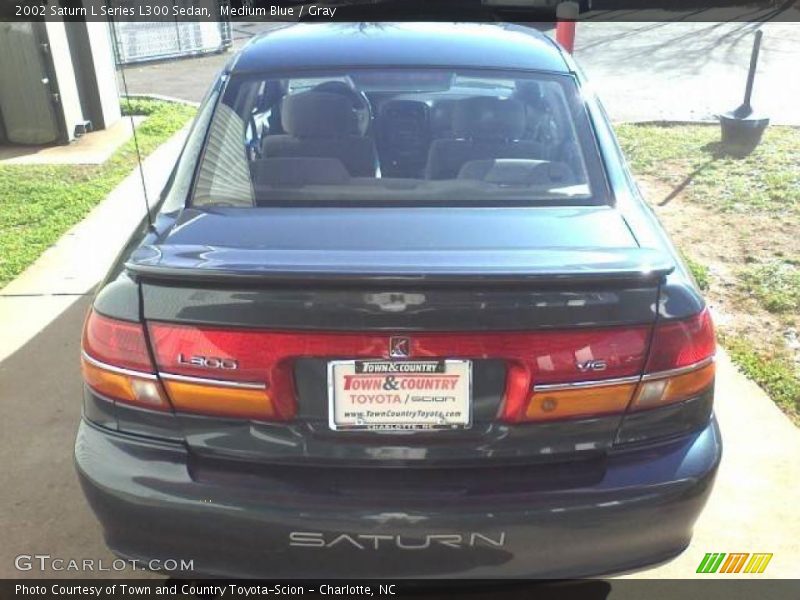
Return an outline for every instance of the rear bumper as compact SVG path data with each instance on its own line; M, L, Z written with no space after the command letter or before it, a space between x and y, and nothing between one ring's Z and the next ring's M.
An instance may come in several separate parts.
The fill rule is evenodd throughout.
M257 486L236 474L212 480L196 477L186 446L114 434L82 421L75 447L76 467L86 496L103 526L107 544L117 555L140 560L192 559L196 573L224 577L319 578L470 577L560 578L607 574L646 566L677 555L690 541L693 525L708 498L721 456L721 438L713 417L705 429L659 447L613 453L605 460L602 477L588 486L516 492L507 489L479 497L437 494L423 504L402 498L376 500L341 493L289 494L279 480L261 477Z

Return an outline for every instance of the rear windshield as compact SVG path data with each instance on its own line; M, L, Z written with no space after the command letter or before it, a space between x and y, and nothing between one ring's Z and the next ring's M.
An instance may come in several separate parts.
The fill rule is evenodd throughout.
M564 75L494 72L458 72L435 69L384 69L298 74L294 76L235 76L229 81L213 115L194 187L193 206L260 206L316 204L480 204L491 205L508 203L599 204L607 201L602 169L585 110L573 77Z

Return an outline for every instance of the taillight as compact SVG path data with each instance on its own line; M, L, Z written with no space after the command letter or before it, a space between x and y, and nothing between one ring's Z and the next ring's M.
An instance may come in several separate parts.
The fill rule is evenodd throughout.
M301 358L332 359L390 358L389 335L381 333L288 332L230 329L150 322L148 328L161 378L176 410L223 416L269 420L288 420L296 414L297 406L294 382L294 362ZM590 369L576 372L575 360L590 361L592 352L605 358L604 372L610 377L638 377L645 360L650 326L636 326L623 329L607 328L528 332L416 333L409 336L410 357L462 358L471 360L504 359L508 368L502 419L511 422L526 420L527 397L532 380L544 384L561 381L572 374L577 381L596 378ZM555 414L562 415L572 402L562 402ZM631 389L622 406L629 402Z
M138 323L124 321L108 318L99 314L92 310L89 314L84 328L83 341L83 351L94 359L116 367L152 373L153 369L147 348L143 326Z
M534 376L533 387L523 404L506 402L504 419L511 422L540 422L561 419L585 418L651 409L681 402L693 398L710 389L714 381L714 361L715 343L713 325L707 309L692 318L660 323L654 327L648 359L642 376L618 377L598 377L593 381L583 381L575 377L563 383L539 383ZM583 366L595 364L584 359L603 355L588 345L582 349L583 358L576 351L575 362ZM511 371L509 375L520 383L524 381L524 374Z
M630 382L584 385L579 384L559 386L536 386L533 393L530 397L524 420L531 421L546 421L559 419L598 416L623 412L627 406L636 387L636 382Z
M509 423L538 422L617 414L674 403L698 394L713 383L714 338L709 316L705 311L692 319L667 322L654 326L615 327L531 332L422 333L410 335L410 357L426 357L505 360L507 371L503 405L499 419ZM151 322L147 326L160 378L175 411L259 420L288 421L298 412L293 366L297 359L389 358L389 335L372 333L290 332L250 330Z
M663 373L649 374L644 377L631 406L631 410L644 410L678 402L694 397L712 385L714 381L715 366L712 360L700 367L692 367L687 371L677 370L668 374Z
M260 420L283 420L286 416L278 413L263 383L240 383L229 381L211 380L203 381L198 378L185 378L169 374L161 374L169 396L175 409L179 411L225 417Z
M656 325L651 345L651 350L644 375L629 409L623 417L614 444L635 444L687 434L703 427L707 424L712 411L715 367L714 362L715 342L712 322L708 310L689 319L663 322Z
M148 353L144 330L141 324L113 319L100 315L92 310L87 317L84 327L81 364L83 378L87 385L97 393L110 399L157 410L170 410L170 405L159 382Z
M651 344L651 348L646 367L646 373L652 373L695 365L715 354L715 341L713 325L709 311L705 309L697 315L687 319L658 323L655 328Z
M649 356L642 381L631 405L632 411L654 408L683 401L696 396L713 385L715 372L713 359L715 351L715 340L712 320L707 309L692 318L678 321L661 323L655 327Z

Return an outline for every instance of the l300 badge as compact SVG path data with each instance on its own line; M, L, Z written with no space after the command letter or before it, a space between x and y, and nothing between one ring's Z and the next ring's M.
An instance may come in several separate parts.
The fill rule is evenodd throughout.
M228 358L208 356L191 356L187 357L182 354L178 354L177 359L178 364L210 369L233 370L238 369L238 361Z

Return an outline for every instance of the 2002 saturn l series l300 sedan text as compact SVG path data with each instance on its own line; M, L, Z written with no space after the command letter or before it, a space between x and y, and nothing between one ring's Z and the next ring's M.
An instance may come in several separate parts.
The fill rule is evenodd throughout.
M152 220L131 239L94 300L83 336L84 409L75 449L79 480L115 554L132 559L186 558L200 574L243 577L569 577L618 572L662 561L683 551L710 490L721 456L721 439L712 411L715 341L709 313L689 274L636 188L603 110L571 58L541 33L516 25L296 25L256 38L231 60L206 97Z

